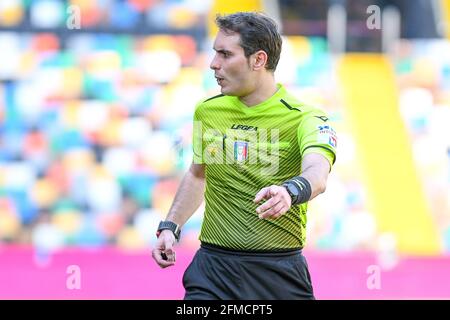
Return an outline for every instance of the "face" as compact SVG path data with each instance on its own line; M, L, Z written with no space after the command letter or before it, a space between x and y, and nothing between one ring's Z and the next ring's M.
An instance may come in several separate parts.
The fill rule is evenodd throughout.
M237 33L228 34L220 30L217 35L213 47L216 53L209 67L214 71L216 79L221 89L222 94L236 96L240 97L249 94L253 89L253 75L249 63L249 59L245 56L243 48L239 45L240 39L240 35Z

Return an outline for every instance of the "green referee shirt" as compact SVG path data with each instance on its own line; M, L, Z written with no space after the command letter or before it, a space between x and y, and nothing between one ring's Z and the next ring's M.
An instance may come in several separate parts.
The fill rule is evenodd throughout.
M259 219L255 209L261 204L253 204L256 193L264 187L281 184L285 181L301 173L301 160L307 153L321 153L333 165L336 157L336 135L325 113L319 109L301 103L278 83L278 91L267 100L255 106L248 107L236 97L220 95L208 99L198 104L195 108L193 134L194 163L206 165L205 213L200 235L200 241L236 250L278 250L304 247L305 241L307 203L294 206L285 214L276 219Z

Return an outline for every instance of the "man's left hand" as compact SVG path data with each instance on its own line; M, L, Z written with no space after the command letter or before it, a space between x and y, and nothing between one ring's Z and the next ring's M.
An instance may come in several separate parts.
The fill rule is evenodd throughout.
M262 189L257 193L253 203L258 203L265 198L267 201L256 209L258 216L262 219L266 218L275 219L281 216L288 211L291 206L292 201L290 196L284 186L271 185L273 186L266 187Z

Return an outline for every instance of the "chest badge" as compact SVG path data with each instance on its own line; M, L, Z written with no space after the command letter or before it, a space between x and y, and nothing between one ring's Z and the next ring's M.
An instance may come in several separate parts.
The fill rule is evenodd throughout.
M234 158L236 162L241 163L245 162L248 158L248 142L240 141L235 141L234 144Z

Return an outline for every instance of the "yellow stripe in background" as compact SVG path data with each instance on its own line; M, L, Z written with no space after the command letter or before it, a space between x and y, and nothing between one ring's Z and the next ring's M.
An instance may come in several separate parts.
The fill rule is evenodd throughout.
M214 37L217 32L217 27L214 22L217 14L227 14L242 11L262 11L262 0L214 0L213 4L209 13L208 22L209 37Z
M433 222L412 156L411 144L399 111L398 100L398 94L393 71L389 61L381 55L371 54L350 54L343 57L340 63L338 73L343 92L345 103L345 111L351 123L359 158L362 164L369 200L369 208L375 215L380 232L391 232L396 235L398 250L403 253L416 254L437 254L441 249L436 227Z
M445 26L445 34L448 40L449 39L450 41L450 0L441 0L442 5L443 15Z

